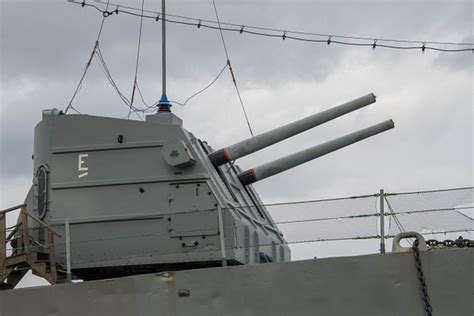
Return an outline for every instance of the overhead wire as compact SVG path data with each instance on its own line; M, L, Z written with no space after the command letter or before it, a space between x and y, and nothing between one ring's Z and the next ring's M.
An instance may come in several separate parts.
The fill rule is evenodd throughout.
M342 35L334 35L281 29L237 24L220 21L214 0L213 4L217 21L208 20L171 14L167 14L165 21L172 23L218 30L220 34L232 78L251 136L253 133L230 61L223 33L225 31L244 33L261 36L319 43L335 44L376 48L380 47L406 50L421 49L423 53L427 49L442 52L474 52L474 48L449 49L429 46L426 44L465 46L473 46L473 43L464 43L433 41L423 41L361 37ZM107 78L129 109L128 119L133 111L139 118L143 119L137 112L147 113L154 110L156 103L150 106L143 102L146 108L140 109L134 106L135 94L138 87L138 70L143 22L144 18L153 19L157 22L160 18L160 12L145 10L143 0L141 9L112 3L109 1L95 1L95 5L84 1L68 0L68 2L81 5L81 7L91 7L102 13L102 18L95 44L74 92L65 110L66 114L70 108L80 114L78 110L73 106L73 102L81 89L84 80L92 62L98 51L99 43L104 26L107 17L121 13L141 17L134 82L131 100L124 97L113 80L102 56L101 55L99 63ZM181 105L208 89L220 77L221 73L209 85L192 95L183 103L172 101ZM408 43L423 44L420 46L400 46L384 44L380 42ZM372 43L348 42L340 41L333 38L372 41ZM304 38L290 35L295 34L311 36L327 37L327 39ZM283 34L262 33L262 31L280 32ZM105 4L104 10L96 4ZM143 94L139 91L141 100L144 101ZM110 6L115 6L114 10L109 10ZM184 21L176 20L176 18L183 19ZM171 19L167 16L175 18Z
M469 46L474 45L474 43L465 43L441 41L431 41L413 40L401 39L379 38L363 36L354 36L323 33L284 29L280 28L256 26L225 22L221 21L221 25L229 26L248 29L260 30L277 32L281 33L285 32L294 34L318 36L323 37L342 38L347 39L372 41L376 39L379 41L387 42L404 43L431 44L446 45ZM192 21L199 22L199 21L213 24L217 24L217 21L186 16L167 13L167 16ZM123 8L135 11L139 11L140 9L120 4L113 4L118 9ZM144 10L144 12L155 14L159 13L159 12L148 10ZM105 1L95 0L94 3L105 4ZM68 2L78 2L74 0L68 0Z
M361 36L353 36L292 30L287 30L280 28L265 27L231 23L198 18L179 15L167 14L166 21L172 23L211 29L222 31L236 32L242 34L249 34L253 35L309 42L320 43L345 45L377 48L377 47L406 50L420 50L424 52L428 50L453 53L458 52L474 52L474 43L466 42L438 41L428 41L399 39L381 38ZM157 20L160 16L160 12L148 10L144 10L144 14L139 13L141 9L119 4L112 4L117 8L113 11L108 11L101 8L95 4L91 4L74 0L68 0L69 2L86 6L92 7L104 14L109 15L115 13L120 13ZM459 46L472 46L468 48L448 48L436 47L432 45ZM406 44L418 44L416 45L394 45L389 43ZM105 1L94 1L98 4L105 4Z

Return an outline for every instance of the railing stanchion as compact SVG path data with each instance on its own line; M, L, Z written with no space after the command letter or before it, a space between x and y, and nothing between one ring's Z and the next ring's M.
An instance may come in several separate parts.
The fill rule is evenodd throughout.
M384 209L385 197L384 193L384 189L382 189L381 188L379 197L380 199L380 253L385 253L385 229L384 216L385 218Z
M66 256L67 276L67 283L71 283L72 282L71 263L71 256L70 251L71 253L70 246L70 228L69 219L66 219L65 222L65 229L66 249Z

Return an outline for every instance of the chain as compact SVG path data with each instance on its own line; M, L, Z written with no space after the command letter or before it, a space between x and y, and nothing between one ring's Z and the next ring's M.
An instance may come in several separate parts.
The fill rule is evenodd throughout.
M433 239L426 241L426 244L431 247L452 247L465 248L463 247L470 248L474 248L474 240L466 239L465 239L461 236L459 236L456 240L452 240L448 239L443 241L440 241Z
M418 245L418 240L415 240L413 245L415 264L417 271L417 276L419 281L421 293L422 293L425 313L428 316L432 316L433 309L431 305L424 274ZM439 241L434 239L431 239L426 242L427 246L434 247L446 247L453 248L451 247L466 248L474 248L474 240L465 239L460 235L456 240L452 240L448 239L443 241Z
M425 313L428 316L432 316L432 307L430 302L430 298L428 292L426 284L419 250L418 245L418 241L416 238L413 244L413 245L415 264L417 271L417 275L419 282L423 300Z

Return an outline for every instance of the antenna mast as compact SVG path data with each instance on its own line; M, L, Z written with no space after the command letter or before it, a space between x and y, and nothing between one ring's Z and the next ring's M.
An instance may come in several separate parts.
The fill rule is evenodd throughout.
M161 17L162 25L162 93L161 98L159 102L159 107L158 112L171 112L170 108L171 106L167 97L166 90L166 25L165 4L165 0L161 1L162 10L161 8L162 14L162 19Z

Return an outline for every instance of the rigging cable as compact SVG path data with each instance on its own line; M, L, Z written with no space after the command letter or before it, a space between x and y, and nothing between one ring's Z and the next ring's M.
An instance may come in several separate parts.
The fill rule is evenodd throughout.
M186 99L185 102L181 103L176 101L170 101L170 103L175 103L182 106L185 106L191 99L207 90L209 88L217 81L228 66L227 61L226 63L223 68L222 68L218 74L207 86L196 92Z
M114 80L106 64L102 53L100 49L100 46L98 45L96 50L96 54L98 57L97 61L99 64L106 77L111 85L117 93L118 95L128 108L133 110L132 112L136 113L137 117L138 116L142 121L143 119L139 114L138 112L142 112L145 110L139 109L130 104L130 102L120 90Z
M179 15L167 14L166 22L203 28L260 36L294 40L308 42L345 45L353 46L370 47L374 48L379 47L392 49L409 50L420 50L423 52L429 50L452 53L461 52L474 52L474 43L464 42L438 41L428 41L382 38L328 34L273 28L247 25L215 21ZM94 8L103 14L109 15L114 13L118 14L120 12L129 15L147 18L155 20L160 16L159 12L144 10L145 14L140 14L140 9L128 6L113 4L117 9L109 12L94 4L90 4L73 0L68 0L68 2ZM435 47L431 45L460 46L472 46L468 48L445 48ZM95 3L101 4L105 4L105 1L95 1ZM403 44L408 45L395 45L392 43Z
M137 50L136 59L135 72L133 85L131 97L130 101L130 105L133 106L135 93L137 86L137 81L139 66L141 43L143 24L143 20L144 6L145 0L142 0L141 11L142 16L140 18L140 23L138 39ZM132 111L132 107L130 107L129 110L127 118L129 119ZM142 102L143 100L143 96L141 96L142 98Z
M168 102L173 103L181 106L185 106L190 100L209 89L221 76L227 67L227 62L222 69L221 69L217 75L208 85L194 93L190 96L183 102L175 101L176 100L171 100ZM142 101L146 108L140 111L147 113L154 112L157 105L158 105L159 101L157 101L151 105L148 104L145 100L142 92L138 83L137 81L137 90Z
M64 113L67 113L69 109L73 109L75 111L79 114L81 114L78 110L73 107L72 103L80 90L82 86L83 81L91 64L97 49L104 25L106 17L105 13L103 15L98 33L93 49L87 62L81 77L71 98L66 108L65 109ZM108 0L106 6L105 10L106 12L108 8L110 3L110 0ZM82 4L82 8L86 5L85 0Z
M149 112L153 111L156 106L157 106L159 101L155 102L152 106L148 105L144 98L143 94L138 84L138 73L140 52L142 32L143 24L144 4L144 0L142 0L140 26L139 32L137 54L136 61L135 76L131 99L130 101L131 105L133 105L135 93L137 90L142 102L146 108L143 112ZM174 103L179 105L184 106L192 99L198 95L202 93L212 86L220 77L227 66L227 62L222 69L221 69L217 75L208 85L194 93L186 99L183 103L176 101L170 101L170 103ZM129 110L129 117L131 112Z
M219 29L222 42L225 53L227 60L227 64L232 77L233 83L235 87L239 100L240 104L246 120L250 133L252 137L254 136L245 108L239 89L236 80L230 60L224 37L219 18L217 8L215 2L215 0L212 0L215 13Z
M136 88L138 92L142 102L145 106L148 109L152 107L153 106L149 106L145 100L141 90L138 84L138 81L136 84Z
M398 228L400 232L405 232L405 229L397 217L395 212L393 210L391 205L386 196L384 198L386 203L390 210L392 216L396 225Z
M208 85L194 93L183 102L182 102L171 100L168 102L173 103L182 106L184 106L192 99L198 95L204 92L212 86L220 77L224 71L227 67L227 62L222 69L221 69L217 75ZM157 101L151 105L150 105L145 101L141 90L137 81L137 90L139 94L142 101L146 108L142 110L145 114L146 113L154 112L157 105L158 105L159 101Z

